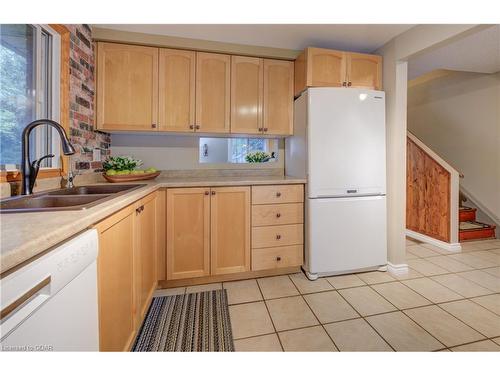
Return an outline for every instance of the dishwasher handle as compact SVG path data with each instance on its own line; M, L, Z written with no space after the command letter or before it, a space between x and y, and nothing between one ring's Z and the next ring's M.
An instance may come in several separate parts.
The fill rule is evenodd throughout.
M14 301L0 311L0 320L2 320L11 314L19 307L24 304L31 299L35 299L34 296L38 294L41 295L40 291L51 283L51 277L49 276L44 279ZM49 297L48 293L45 297L47 298L37 298L41 302L36 306L30 306L35 308Z

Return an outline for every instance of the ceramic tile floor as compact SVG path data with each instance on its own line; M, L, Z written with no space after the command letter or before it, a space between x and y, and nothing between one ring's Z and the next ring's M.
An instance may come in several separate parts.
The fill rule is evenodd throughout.
M213 284L184 288L158 290L155 295L165 295L223 288L227 290L235 346L237 351L459 351L500 351L500 240L477 241L464 243L460 253L449 253L433 246L407 239L406 244L407 261L410 268L408 275L393 275L388 272L371 272L325 278L310 282L302 273L289 275Z

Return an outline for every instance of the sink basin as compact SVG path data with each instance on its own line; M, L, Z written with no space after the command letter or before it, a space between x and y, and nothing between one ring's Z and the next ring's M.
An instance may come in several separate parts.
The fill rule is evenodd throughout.
M109 195L95 195L79 196L51 196L47 195L39 196L23 196L10 199L0 202L0 208L1 212L19 212L65 210L78 210L87 208L94 205L97 202L105 198L109 197Z
M145 185L139 185L135 184L133 185L100 185L80 186L67 189L61 189L48 192L47 195L84 195L107 194L113 194L117 193L132 190Z
M81 210L89 208L132 190L146 185L136 184L134 185L97 185L83 186L66 189L60 189L27 196L19 196L6 199L0 201L0 213L33 212L56 211L62 211Z

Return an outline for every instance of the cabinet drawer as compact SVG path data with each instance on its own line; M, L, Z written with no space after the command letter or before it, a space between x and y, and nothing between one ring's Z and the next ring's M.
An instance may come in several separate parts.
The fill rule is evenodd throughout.
M259 248L303 244L303 224L294 224L292 225L282 225L276 226L256 227L252 228L252 249Z
M303 264L303 245L294 245L290 246L285 246L266 248L252 250L252 271L299 266Z
M285 203L290 203L303 202L304 200L303 185L271 185L267 186L252 186L252 204L262 204Z
M288 204L256 205L252 207L252 226L282 225L287 224L299 224L303 223L303 203L290 203Z

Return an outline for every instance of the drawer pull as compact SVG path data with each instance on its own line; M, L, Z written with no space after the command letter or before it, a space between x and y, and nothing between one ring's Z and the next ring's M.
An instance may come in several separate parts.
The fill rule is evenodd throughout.
M276 260L279 261L281 261L281 257L279 256L277 256Z
M277 240L280 240L281 239L281 235L279 234L277 234L276 237Z
M281 216L280 212L279 214L278 212L276 215L277 218L280 218Z
M281 192L277 192L276 195L276 197L279 197L277 198L281 197Z

